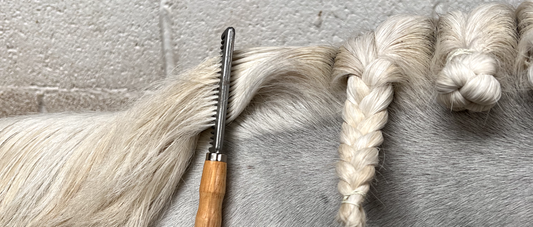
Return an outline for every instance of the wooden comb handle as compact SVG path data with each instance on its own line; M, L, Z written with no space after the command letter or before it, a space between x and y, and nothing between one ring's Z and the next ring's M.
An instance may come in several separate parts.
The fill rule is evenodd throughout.
M222 161L215 161L205 160L200 186L200 200L195 222L195 227L220 227L222 222L222 204L226 189L226 183L227 163Z

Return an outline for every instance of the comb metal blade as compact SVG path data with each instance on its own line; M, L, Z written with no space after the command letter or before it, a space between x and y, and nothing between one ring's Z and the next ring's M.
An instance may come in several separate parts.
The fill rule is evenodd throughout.
M232 60L234 48L234 44L235 32L234 28L228 27L223 33L221 37L222 41L221 52L222 57L221 68L221 72L218 97L217 110L215 117L215 121L212 141L210 149L209 149L211 153L222 153L226 120L226 114L228 105L230 85L230 79Z

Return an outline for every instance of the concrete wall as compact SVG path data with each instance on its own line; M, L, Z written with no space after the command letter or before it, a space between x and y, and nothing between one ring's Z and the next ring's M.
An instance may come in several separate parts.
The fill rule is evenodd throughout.
M0 0L0 116L10 116L30 113L72 111L109 111L121 109L143 93L151 83L196 65L206 58L218 54L220 33L228 26L236 27L236 49L260 46L276 46L320 44L337 45L348 38L372 29L389 16L397 14L420 14L430 16L452 10L469 10L485 1L417 0L408 1L394 0L372 1L331 1L317 0L297 1L275 0L270 1L256 0L230 1L167 0L155 1L125 0L106 3L102 1L45 0L39 1L14 1ZM514 6L519 1L511 1Z

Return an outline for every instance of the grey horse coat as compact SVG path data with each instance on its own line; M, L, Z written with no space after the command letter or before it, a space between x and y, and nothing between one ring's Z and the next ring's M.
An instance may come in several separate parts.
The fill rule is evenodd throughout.
M389 121L383 131L385 139L380 151L380 162L365 205L369 226L526 226L533 221L533 164L532 120L533 93L519 85L514 88L507 88L497 106L484 113L454 112L439 105L432 99L426 102L398 91L389 109ZM342 197L335 188L338 181L335 172L339 132L342 121L340 114L322 119L321 124L309 124L304 127L290 128L278 133L257 134L249 138L231 137L239 127L230 128L228 140L228 189L224 204L224 226L338 226L335 217ZM195 156L170 206L157 226L193 226L198 199L198 190L203 160L203 150ZM420 87L420 93L431 94L432 86ZM291 122L291 116L286 115L287 122ZM330 108L342 108L333 104Z

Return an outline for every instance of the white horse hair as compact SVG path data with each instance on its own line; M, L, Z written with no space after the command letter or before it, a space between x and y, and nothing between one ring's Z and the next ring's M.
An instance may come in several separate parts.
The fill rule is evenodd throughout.
M451 12L439 18L437 29L437 40L433 66L434 73L438 75L436 79L436 89L439 94L439 101L449 108L455 110L486 111L493 107L501 97L502 84L509 84L502 78L508 78L516 55L517 40L516 35L516 27L513 8L504 4L492 3L477 7L468 15L459 11Z
M416 77L423 77L427 71L433 48L433 34L434 30L431 22L428 18L413 16L397 16L390 18L377 28L374 33L369 33L349 41L342 47L335 63L335 78L348 76L347 87L347 99L345 103L343 114L344 121L341 134L341 144L339 148L340 161L337 166L337 172L340 178L338 187L340 192L344 196L338 218L348 226L364 226L366 222L365 214L362 205L375 173L375 167L378 163L378 147L384 142L381 130L387 122L388 116L387 109L393 98L393 88L392 83L403 81L416 81Z
M362 226L368 225L389 226L473 225L482 223L521 224L532 222L530 212L532 203L520 203L522 198L533 199L533 193L510 187L530 180L527 162L533 159L529 154L506 153L508 147L529 147L529 140L523 135L533 123L512 123L513 118L526 119L518 110L531 111L517 103L531 103L523 92L521 80L510 77L512 62L518 59L514 67L517 74L527 69L532 72L530 65L532 2L522 3L517 12L521 38L518 46L513 8L503 4L489 4L478 7L469 14L454 12L442 16L437 23L423 16L392 16L374 31L347 41L340 49L326 46L294 47L265 47L236 51L234 55L228 121L228 147L237 151L229 155L228 192L225 202L225 224L234 226L297 225L336 225L328 220L336 213L341 226ZM213 58L178 76L161 81L156 91L139 100L126 110L112 113L48 114L0 119L0 226L147 226L151 225L190 226L196 207L198 189L190 186L199 182L203 153L207 152L209 131L214 119L219 67L218 58ZM492 115L473 115L469 112L450 112L435 104L435 99L453 110L485 111L491 109ZM471 141L483 141L506 152L490 151ZM394 170L379 169L384 153L392 160L384 163ZM478 184L461 181L463 175L472 176ZM338 158L333 151L338 147L337 135L342 124ZM485 157L505 159L506 163L487 161ZM482 207L500 215L480 214ZM470 189L487 189L482 196ZM487 169L496 172L487 182ZM311 153L296 151L302 146ZM442 203L453 207L445 212ZM286 151L270 152L264 147ZM463 154L463 150L474 150L473 154ZM375 185L374 178L386 180ZM453 129L462 131L461 136L455 135ZM414 174L415 179L408 178L405 174ZM340 194L333 189L336 182ZM501 99L502 108L495 104ZM476 168L467 169L472 162ZM333 173L336 162L337 177Z
M72 115L58 114L9 118L0 120L0 226L146 226L154 220L168 201L184 172L197 144L199 134L212 125L215 103L219 64L214 60L209 60L190 71L175 78L166 80L158 91L144 98L125 111L116 113L101 113ZM281 103L274 103L260 112L267 114L278 111L299 110L300 106L290 100L307 97L316 103L308 108L312 112L329 111L321 108L321 104L336 101L329 87L332 61L337 50L332 47L312 47L260 48L236 52L235 57L229 120L233 120L243 111L255 94L272 93L288 97ZM275 123L265 122L264 130L273 130L288 127ZM259 97L256 101L271 101L269 97Z
M515 74L520 74L525 71L527 75L528 81L531 86L533 86L533 67L531 64L531 57L533 57L533 1L525 1L520 4L516 11L516 16L518 23L518 30L520 37L517 49L518 51L517 58L515 62Z

